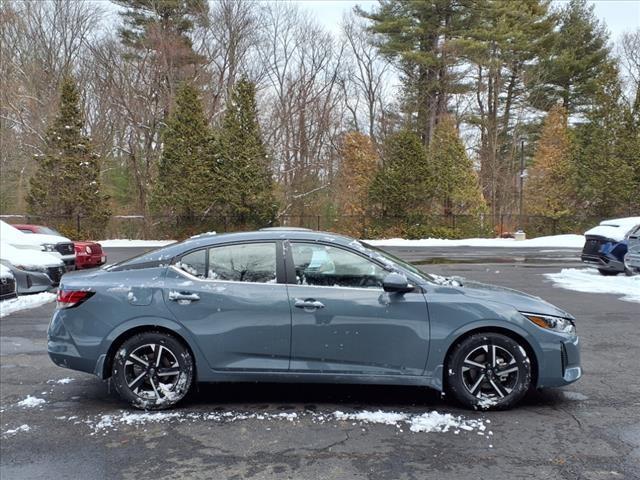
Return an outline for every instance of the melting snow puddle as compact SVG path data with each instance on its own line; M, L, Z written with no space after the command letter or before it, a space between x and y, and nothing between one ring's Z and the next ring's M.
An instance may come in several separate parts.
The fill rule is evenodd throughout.
M368 411L350 412L335 411L330 413L275 413L222 412L200 413L164 412L150 412L138 413L122 412L115 414L108 414L80 419L76 417L55 417L60 420L72 421L76 424L86 424L92 431L91 435L106 434L117 429L122 426L133 426L137 427L155 424L172 422L176 423L210 421L222 424L248 420L271 421L286 421L295 423L308 417L313 423L323 424L338 421L350 422L354 425L376 424L394 426L402 432L406 428L415 433L446 432L452 431L455 435L463 431L476 431L480 435L494 435L491 431L487 431L487 424L491 421L482 419L467 419L447 413L443 414L435 411L419 414L414 414L398 412Z
M627 277L623 273L616 276L606 277L599 274L597 270L588 268L582 269L569 268L571 269L563 269L558 273L543 274L548 278L553 281L555 286L570 290L588 293L604 293L618 295L622 295L621 300L632 302L640 302L640 276Z

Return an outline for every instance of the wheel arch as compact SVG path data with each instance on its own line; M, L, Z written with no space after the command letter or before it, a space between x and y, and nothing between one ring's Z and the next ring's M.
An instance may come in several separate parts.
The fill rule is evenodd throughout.
M513 330L500 326L480 326L463 332L456 336L450 344L443 359L442 378L442 388L446 392L448 376L446 370L450 356L456 345L461 341L475 334L482 333L497 333L502 334L518 342L525 350L531 361L531 385L535 387L538 383L539 373L539 359L536 351L528 340L524 336Z
M166 334L172 336L186 347L193 359L194 377L197 380L198 364L198 357L192 346L182 334L175 330L163 325L151 324L144 324L130 327L117 335L111 342L103 359L102 365L98 367L98 374L102 379L106 379L110 377L114 359L117 351L125 341L137 334L145 332L157 332Z

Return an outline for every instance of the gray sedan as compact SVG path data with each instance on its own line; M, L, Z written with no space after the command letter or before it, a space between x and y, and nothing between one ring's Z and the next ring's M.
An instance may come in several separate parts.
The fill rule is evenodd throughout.
M100 378L109 378L122 398L138 408L157 409L168 407L183 399L195 382L257 381L397 384L423 386L446 392L465 407L503 409L516 405L530 388L567 386L581 377L579 343L572 315L540 299L514 290L428 275L392 256L356 240L334 234L290 229L268 229L256 232L198 236L97 271L68 273L63 277L58 296L58 304L48 330L48 353L56 365L96 374Z

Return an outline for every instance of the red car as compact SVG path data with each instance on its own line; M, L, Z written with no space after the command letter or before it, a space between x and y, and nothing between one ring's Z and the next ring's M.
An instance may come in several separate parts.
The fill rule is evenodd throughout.
M106 256L100 244L96 242L84 241L74 241L75 254L76 258L76 269L83 269L97 267L103 265L106 261ZM61 234L51 228L39 225L21 224L13 224L12 226L25 233L31 233L53 235L61 236Z

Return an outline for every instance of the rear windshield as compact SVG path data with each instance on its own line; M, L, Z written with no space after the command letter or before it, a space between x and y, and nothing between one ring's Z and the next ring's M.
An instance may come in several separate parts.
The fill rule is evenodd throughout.
M149 250L143 253L115 264L108 265L102 268L108 271L118 271L148 268L153 268L168 265L175 256L180 254L185 249L181 246L182 242Z

